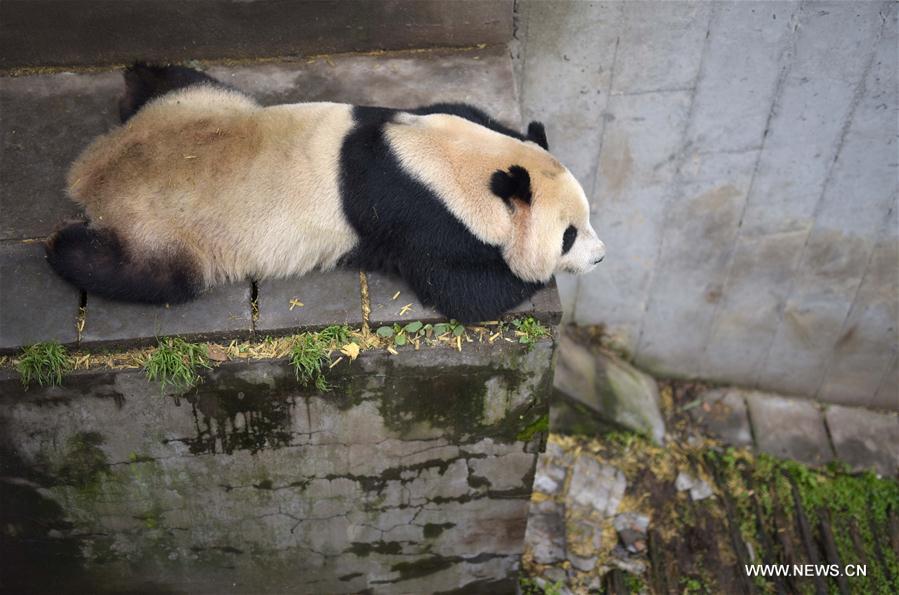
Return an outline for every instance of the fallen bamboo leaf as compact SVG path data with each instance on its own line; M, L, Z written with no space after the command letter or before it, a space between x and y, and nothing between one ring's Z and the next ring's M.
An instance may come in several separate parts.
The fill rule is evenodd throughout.
M349 343L340 348L340 352L349 357L353 361L357 358L360 352L360 347L355 343Z

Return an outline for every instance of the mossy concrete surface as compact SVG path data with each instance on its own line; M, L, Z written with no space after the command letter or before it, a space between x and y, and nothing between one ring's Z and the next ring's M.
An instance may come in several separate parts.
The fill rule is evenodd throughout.
M530 349L514 344L470 345L460 352L447 348L401 349L396 357L380 351L364 352L355 362L329 370L330 392L321 394L299 386L286 360L229 362L201 374L204 381L183 395L163 394L137 370L93 370L71 373L62 386L24 389L16 376L0 377L0 457L2 589L17 592L141 592L334 593L341 592L414 593L485 589L492 593L514 590L514 571L521 553L536 454L542 448L552 375L553 341L543 340Z

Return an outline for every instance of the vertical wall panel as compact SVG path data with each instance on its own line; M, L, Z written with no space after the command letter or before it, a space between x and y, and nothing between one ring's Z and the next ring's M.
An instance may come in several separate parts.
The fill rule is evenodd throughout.
M624 5L619 3L557 2L538 2L521 2L518 23L519 38L526 40L519 56L520 94L524 123L536 120L544 123L552 152L570 169L589 195L595 183L596 165L604 125L603 113L608 104L621 15ZM571 275L561 275L557 279L567 318L573 313L579 279Z
M793 282L793 293L786 304L781 322L766 360L758 371L758 383L798 394L814 394L819 385L865 271L877 238L871 231L879 228L895 205L899 182L896 129L899 118L896 103L897 73L897 47L895 10L881 34L879 47L870 66L850 122L816 213L814 224Z
M551 147L582 181L590 199L594 226L608 246L608 259L590 275L560 280L569 295L576 286L578 299L568 301L569 317L582 324L604 323L616 341L634 352L637 363L669 375L702 377L818 397L823 401L899 408L896 379L899 254L896 214L897 172L896 4L891 2L636 2L604 3L521 0L519 31L524 48L521 97L527 118L546 120Z
M751 385L757 381L779 324L784 305L792 292L795 276L832 163L839 150L856 93L870 61L882 22L879 12L881 5L860 3L815 3L801 13L794 59L774 113L747 204L723 296L708 343L702 374Z
M679 149L690 101L689 91L612 96L598 169L593 224L599 236L607 245L607 257L595 271L582 278L574 319L583 323L604 323L618 342L627 347L635 345L657 251L657 244L663 220L662 205L669 196L674 173L673 157Z
M603 322L619 343L630 349L635 348L657 254L664 217L664 206L671 198L673 183L705 42L712 5L708 3L661 3L631 2L621 4L623 11L617 31L618 48L612 81L612 96L608 105L591 201L593 205L593 225L608 247L608 257L595 273L581 279L575 318L579 322Z
M638 362L659 371L678 376L698 375L705 350L705 345L727 273L731 251L759 155L771 107L780 82L783 57L791 47L796 4L717 3L696 92L679 174L674 197L661 232L662 241L636 356Z

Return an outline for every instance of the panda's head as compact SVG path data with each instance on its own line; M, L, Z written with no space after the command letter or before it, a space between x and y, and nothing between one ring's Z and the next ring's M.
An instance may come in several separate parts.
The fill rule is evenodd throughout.
M507 237L503 251L506 262L517 276L527 281L544 282L557 272L580 274L591 271L605 257L605 245L598 237L591 224L588 201L581 186L567 168L549 154L543 126L537 122L532 122L528 129L527 141L522 144L526 147L506 166L493 172L490 181L490 191L505 203L511 218L511 232Z
M434 190L450 211L482 242L500 247L505 261L515 275L525 281L545 283L556 273L585 273L593 269L605 256L605 247L591 225L588 201L581 186L567 168L549 153L543 125L532 121L526 135L503 134L454 115L438 114L415 116L405 114L397 118L387 129L387 136L404 169Z

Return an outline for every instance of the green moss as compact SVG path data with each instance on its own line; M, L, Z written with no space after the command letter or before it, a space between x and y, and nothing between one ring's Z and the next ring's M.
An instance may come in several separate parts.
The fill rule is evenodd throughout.
M701 578L693 577L682 577L680 581L682 589L682 593L685 595L704 594L710 593L710 591Z
M646 585L641 577L633 574L625 573L624 576L624 585L627 592L632 594L644 592L646 589Z
M540 416L532 422L524 427L516 436L517 441L529 442L537 433L545 433L549 431L549 415L547 413Z
M795 522L792 483L796 486L802 508L817 533L822 517L829 521L840 559L844 563L857 563L859 556L851 537L850 523L853 518L859 530L865 557L868 561L868 576L851 578L851 586L858 592L899 592L899 558L890 547L882 547L886 569L873 561L878 560L876 541L885 542L890 508L899 504L899 482L888 478L878 478L872 473L852 474L842 465L832 465L824 469L811 468L795 461L782 460L763 454L753 457L745 451L730 449L721 454L710 454L708 460L721 470L728 494L735 503L737 515L736 522L744 539L753 545L757 553L764 555L758 538L759 522L768 533L773 532L775 509L779 509L790 526ZM757 501L761 517L758 521L754 508ZM879 528L880 534L873 535L872 527ZM887 571L893 576L889 581Z
M519 577L519 587L523 595L560 595L563 593L564 581L559 581L552 583L543 580L543 586L534 579L523 575Z
M375 542L353 542L346 551L360 557L366 557L372 553L391 555L396 555L402 553L402 545L398 542L392 542L379 541Z
M433 556L428 558L421 558L417 560L409 562L401 562L391 566L391 571L399 572L400 576L399 581L403 581L424 576L430 575L450 567L454 564L454 560L450 558L446 558L439 556Z
M47 342L33 345L24 349L16 367L23 385L27 388L32 382L36 382L40 386L52 386L61 384L64 374L72 369L73 365L66 349L57 342Z
M447 522L438 524L430 523L425 524L423 528L423 534L426 539L433 539L438 537L447 529L454 527L456 523Z
M491 368L461 365L457 366L443 366L438 369L406 368L401 371L394 367L385 376L384 394L390 394L392 398L380 400L381 413L389 429L406 434L413 431L416 425L423 423L432 428L445 428L455 436L473 433L482 426L484 403L487 393L487 381L498 373ZM392 365L392 360L388 360L388 365Z
M149 380L159 382L163 393L170 386L182 392L198 384L202 379L198 373L199 368L210 369L208 354L206 345L189 343L178 337L159 338L157 348L153 351L144 366L145 372Z
M98 447L104 443L102 435L97 432L80 432L67 439L64 459L57 474L62 483L73 486L82 490L92 491L97 488L99 483L109 472L109 464L105 453Z

